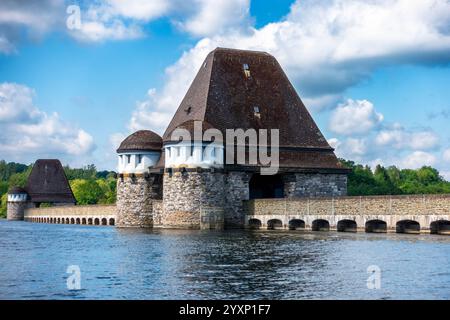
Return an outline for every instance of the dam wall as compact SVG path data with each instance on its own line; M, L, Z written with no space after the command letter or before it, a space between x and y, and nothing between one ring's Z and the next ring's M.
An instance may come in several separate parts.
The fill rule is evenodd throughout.
M24 220L31 222L52 223L75 224L98 225L115 225L116 221L116 205L77 205L75 206L59 206L49 207L31 208L25 209Z
M406 230L410 233L429 232L433 233L450 234L450 195L416 195L382 196L303 198L292 199L288 198L276 199L257 199L246 201L244 205L246 213L245 223L247 228L288 229L298 229L323 230L327 229L340 231L375 230L382 232L394 231L401 232Z

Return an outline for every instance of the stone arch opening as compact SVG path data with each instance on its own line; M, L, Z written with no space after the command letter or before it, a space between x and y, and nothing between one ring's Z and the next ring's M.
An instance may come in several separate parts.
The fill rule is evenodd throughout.
M70 219L68 218L66 218L66 224L69 224L70 223Z
M80 218L76 218L76 224L81 224Z
M433 234L450 235L450 221L446 220L437 220L439 221L435 221L430 224L430 233Z
M92 225L93 223L93 219L92 218L88 218L88 225Z
M115 219L114 218L110 218L109 220L109 224L110 226L114 226L115 224Z
M417 221L411 220L401 220L396 223L396 232L399 233L415 234L419 234L420 232L420 225Z
M57 218L57 222L58 224L62 221L61 220L60 218Z
M86 218L82 218L81 220L81 224L86 225Z
M387 231L387 224L386 222L381 220L376 219L374 220L370 220L365 223L365 231L369 233L386 233Z
M249 185L249 195L250 199L273 198L284 198L284 186L282 178L280 175L267 175L253 174L250 180Z
M258 219L251 218L253 219L249 219L248 224L249 229L254 229L256 230L261 228L262 224L260 220Z
M357 232L357 225L355 221L353 220L346 219L338 221L337 227L337 231L340 232Z
M317 219L312 222L312 231L329 231L330 229L330 225L328 221L323 219Z
M102 225L107 225L107 219L106 218L102 218L101 221Z
M293 219L289 221L289 230L304 230L305 228L305 221L304 221L300 219Z
M272 230L278 229L282 229L283 227L282 221L278 219L272 219L267 222L267 229Z
M70 224L75 224L75 219L73 218L70 219Z
M97 218L95 218L94 223L95 225L99 225L100 224L100 220Z

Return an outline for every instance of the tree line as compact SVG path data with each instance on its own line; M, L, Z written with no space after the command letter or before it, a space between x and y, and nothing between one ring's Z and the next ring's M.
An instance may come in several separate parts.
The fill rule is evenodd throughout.
M400 169L394 166L384 167L378 164L374 171L369 167L344 159L340 159L341 163L351 169L348 178L348 195L352 196L375 195L427 194L450 193L450 183L442 177L437 169L427 166L417 169ZM65 165L64 170L78 204L114 204L116 200L116 173L112 171L97 171L95 165L89 165L82 168L71 168ZM33 165L27 165L11 162L7 163L1 159L0 164L0 196L1 200L0 211L0 217L6 217L7 190L14 186L24 187Z

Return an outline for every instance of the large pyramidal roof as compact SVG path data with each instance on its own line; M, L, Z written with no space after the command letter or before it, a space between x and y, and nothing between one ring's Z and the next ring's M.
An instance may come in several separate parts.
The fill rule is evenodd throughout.
M201 120L222 131L225 136L225 129L279 129L280 159L280 167L304 169L326 169L343 170L333 151L317 126L276 59L268 53L261 52L221 48L217 48L209 53L196 76L164 134L163 141L168 142L173 130L190 120Z
M32 202L70 203L74 203L76 202L60 161L56 159L39 159L34 164L25 188L30 197Z

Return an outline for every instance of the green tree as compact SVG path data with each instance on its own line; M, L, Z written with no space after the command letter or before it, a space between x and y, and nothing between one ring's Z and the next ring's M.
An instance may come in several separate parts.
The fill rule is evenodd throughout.
M114 204L116 201L116 179L111 177L107 179L97 179L96 181L102 190L103 194L98 203L103 204Z
M7 195L6 193L1 196L0 205L0 218L6 218L7 204Z
M99 185L95 180L76 179L69 182L75 197L78 204L83 205L93 204L97 204L103 195L103 191Z

